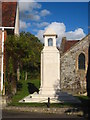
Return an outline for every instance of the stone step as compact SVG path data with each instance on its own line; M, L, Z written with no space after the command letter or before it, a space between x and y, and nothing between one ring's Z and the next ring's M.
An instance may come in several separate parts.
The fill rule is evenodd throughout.
M27 103L37 103L35 102L40 103L48 102L48 99L44 98L26 98L28 99L24 99L18 102ZM60 100L53 98L51 100L50 98L50 103L66 103L64 102L71 103L81 103L79 101L70 99L65 99L61 100L60 98Z
M33 94L26 97L19 101L19 102L23 102L21 103L26 102L30 102L28 103L37 102L39 103L48 102L48 97L50 97L50 102L53 103L61 103L65 102L74 103L80 103L80 101L75 97L71 95L64 93L60 93L59 95L55 97L54 95L50 95L38 94Z

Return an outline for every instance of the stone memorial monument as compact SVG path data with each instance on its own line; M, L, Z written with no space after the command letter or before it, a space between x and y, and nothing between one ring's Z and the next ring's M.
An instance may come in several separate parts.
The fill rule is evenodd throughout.
M57 36L55 32L51 29L49 29L51 28L47 29L43 36L44 38L44 47L41 53L41 84L40 88L39 93L34 92L36 93L31 94L19 101L20 102L24 102L28 103L37 102L39 103L48 102L48 99L50 103L54 103L69 102L73 102L75 103L80 102L78 100L71 95L67 94L68 93L62 92L60 90L60 54L56 46L56 40Z
M57 48L56 47L56 40L57 36L55 32L54 33L53 29L47 29L43 36L44 38L44 48L41 53L41 81L40 94L47 95L51 95L55 96L56 92L56 87L59 91L60 89L60 54Z

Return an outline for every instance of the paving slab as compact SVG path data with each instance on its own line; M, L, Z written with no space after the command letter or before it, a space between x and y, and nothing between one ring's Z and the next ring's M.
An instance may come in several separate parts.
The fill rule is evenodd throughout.
M48 94L48 95L33 93L35 94L31 94L19 101L19 102L24 103L43 103L48 102L48 98L50 98L50 102L53 103L66 103L64 102L71 103L81 103L79 99L73 96L72 95L65 92L59 92L58 94L54 95Z

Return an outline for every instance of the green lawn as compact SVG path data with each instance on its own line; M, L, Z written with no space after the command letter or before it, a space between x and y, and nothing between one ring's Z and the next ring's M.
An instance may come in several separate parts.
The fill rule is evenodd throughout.
M17 92L12 98L12 103L11 101L10 105L18 105L19 103L17 102L26 96L28 96L30 94L28 88L28 83L33 83L39 90L40 84L40 80L36 79L37 80L30 80L24 81L26 80L22 80L18 81L22 84L22 86L21 90L17 91Z
M9 104L8 105L19 106L23 106L38 107L47 107L47 104L45 103L19 103L18 101L25 97L26 96L28 96L30 94L28 88L28 83L31 83L35 85L35 87L39 89L40 85L40 80L38 79L34 80L30 80L24 81L26 80L22 80L18 81L22 84L22 86L21 90L17 91L17 92L12 98L12 102ZM76 107L74 106L81 107L83 106L79 104L64 103L61 104L61 103L56 104L58 103L54 104L50 104L50 107L65 107L69 106ZM78 97L81 101L85 106L87 104L88 98L87 96L75 96Z
M22 85L22 89L20 91L16 91L18 92L12 97L12 102L7 105L12 106L24 106L37 107L47 107L47 103L18 103L20 102L17 102L26 96L30 95L29 94L28 87L28 83L33 83L39 90L40 84L40 80L36 79L37 80L26 80L28 81L23 80L19 81ZM70 105L68 106L72 105L67 103L65 104L58 104L60 103L57 104L53 103L55 104L51 104L50 107L62 107Z
M39 89L40 85L40 80L36 79L37 80L30 80L24 81L26 80L22 80L18 81L22 84L22 87L20 91L16 91L18 92L12 97L12 102L7 105L14 106L24 106L37 107L47 107L47 103L18 103L20 102L17 102L26 96L30 95L29 94L28 85L28 83L32 83L33 84ZM72 104L68 103L63 103L65 104L61 103L63 104L58 103L57 103L50 104L50 107L61 107L72 106Z
M82 104L81 105L86 108L88 105L88 101L89 103L90 99L88 96L76 96L81 102Z

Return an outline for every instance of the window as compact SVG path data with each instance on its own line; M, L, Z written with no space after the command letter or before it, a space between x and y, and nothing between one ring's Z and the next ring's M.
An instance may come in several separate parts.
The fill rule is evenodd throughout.
M85 69L85 55L82 53L81 53L78 58L78 69L86 70Z
M53 40L54 39L50 38L48 40L48 46L53 46Z

